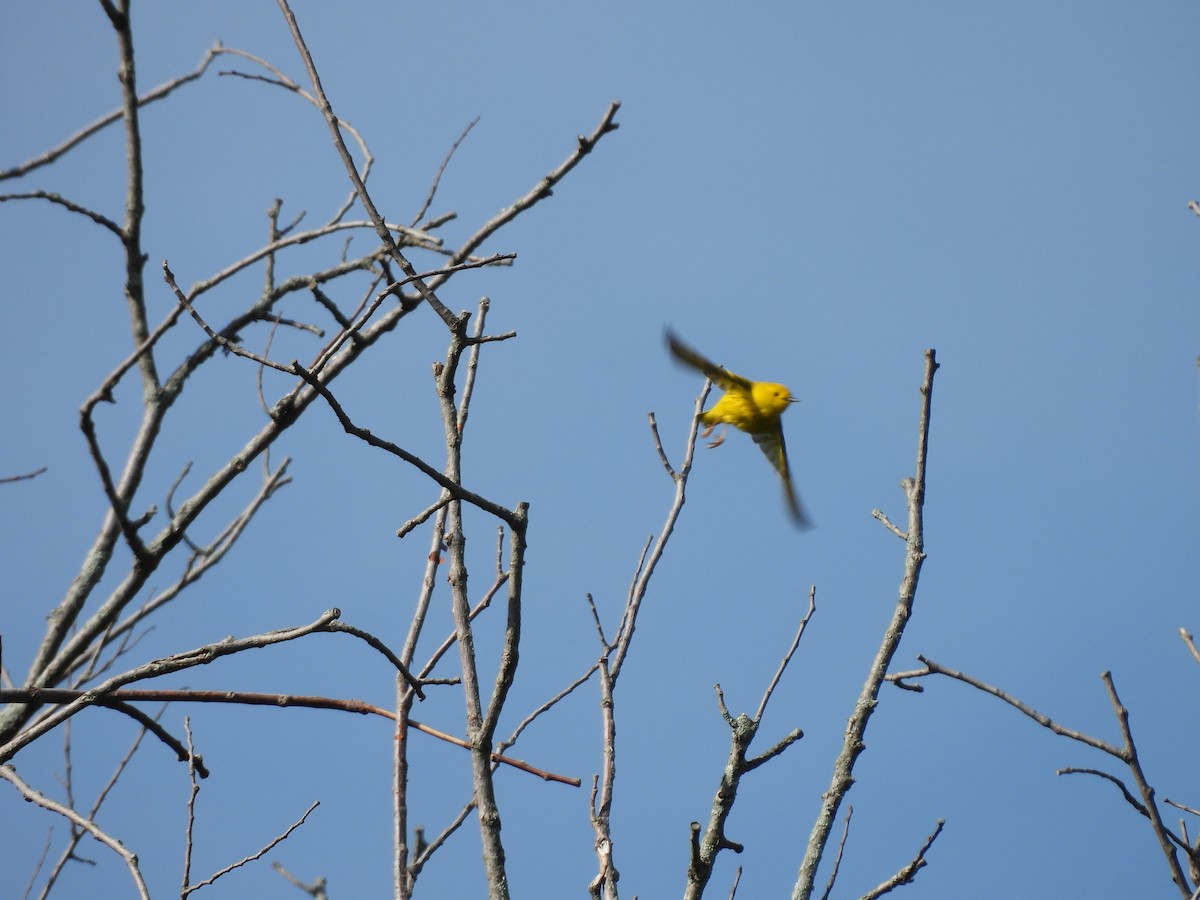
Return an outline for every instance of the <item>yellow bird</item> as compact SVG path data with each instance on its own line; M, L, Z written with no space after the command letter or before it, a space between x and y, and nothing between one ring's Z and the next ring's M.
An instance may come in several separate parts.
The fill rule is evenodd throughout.
M811 524L795 492L790 472L780 417L790 404L797 401L786 386L776 383L756 382L735 374L715 364L682 342L668 329L665 336L669 350L677 361L702 373L724 393L712 408L701 413L698 419L707 427L701 436L708 437L718 424L731 425L749 434L777 471L782 481L789 512L797 525L808 528ZM726 428L710 447L719 446L725 439Z

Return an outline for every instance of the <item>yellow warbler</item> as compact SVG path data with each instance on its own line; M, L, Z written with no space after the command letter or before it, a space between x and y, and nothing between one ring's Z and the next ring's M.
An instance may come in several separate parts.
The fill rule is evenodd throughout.
M708 437L718 424L731 425L749 434L774 466L782 481L789 512L798 525L807 527L811 524L800 503L792 483L780 417L790 404L798 401L784 385L776 383L756 382L735 374L715 364L682 342L668 329L665 333L668 348L676 360L702 373L724 393L712 408L701 413L698 419L707 427L701 436ZM725 439L725 430L709 447L719 446Z

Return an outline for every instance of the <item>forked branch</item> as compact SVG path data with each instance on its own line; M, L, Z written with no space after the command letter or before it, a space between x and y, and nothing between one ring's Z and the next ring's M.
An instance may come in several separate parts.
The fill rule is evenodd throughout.
M959 671L941 665L923 656L918 656L925 668L888 676L899 686L915 689L909 682L934 675L941 675L961 682L1003 701L1051 732L1109 755L1126 765L1141 801L1113 774L1090 768L1068 767L1059 770L1059 774L1091 774L1108 781L1118 788L1129 805L1148 820L1165 860L1172 880L1183 897L1193 898L1200 877L1190 881L1179 859L1177 850L1182 849L1190 861L1200 862L1200 848L1193 848L1185 835L1181 836L1166 826L1159 811L1154 790L1150 785L1143 769L1129 722L1129 713L1119 698L1111 673L1106 671L1101 676L1123 739L1120 746L1065 726L997 687Z

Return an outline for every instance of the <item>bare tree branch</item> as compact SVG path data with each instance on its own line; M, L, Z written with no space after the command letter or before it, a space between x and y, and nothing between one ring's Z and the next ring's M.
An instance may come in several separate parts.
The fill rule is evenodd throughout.
M695 404L693 418L686 442L683 461L678 471L671 467L662 448L653 414L649 417L651 433L661 460L668 475L675 484L675 496L663 526L648 557L639 562L629 593L621 621L614 636L612 660L610 670L614 685L618 679L632 640L640 607L648 588L650 578L663 554L685 502L686 486L693 462L699 424L698 418L711 387L707 380Z
M798 628L795 638L783 657L775 675L765 691L754 719L746 715L732 716L725 704L723 692L719 684L715 688L719 709L731 731L731 748L712 805L709 821L701 839L700 823L693 822L691 826L691 854L684 894L685 900L699 900L708 886L718 854L723 849L731 849L740 854L743 847L727 838L725 827L734 806L743 776L779 755L804 736L800 729L796 728L766 752L753 759L748 758L749 750L761 724L762 716L778 682L795 652L815 609L815 588L810 591L809 607Z
M319 631L329 630L329 624L340 617L340 610L330 609L309 625L274 631L241 639L228 638L222 641L157 660L115 676L85 692L77 699L59 708L0 747L0 763L7 762L21 749L86 707L95 704L99 698L130 683L179 671L198 665L204 665L231 654L294 640Z
M1149 817L1149 813L1145 806L1132 794L1121 780L1109 773L1094 768L1072 767L1066 767L1057 770L1056 774L1062 775L1071 774L1090 774L1108 781L1116 786L1126 801L1143 816Z
M958 680L1005 702L1053 733L1101 751L1124 763L1128 768L1141 797L1140 802L1124 784L1114 776L1096 769L1070 768L1059 770L1059 774L1086 773L1106 779L1118 787L1129 804L1148 819L1164 856L1172 879L1183 897L1190 897L1193 889L1180 863L1176 849L1181 848L1191 857L1193 851L1187 840L1173 833L1164 823L1158 810L1154 789L1149 785L1142 767L1129 724L1129 714L1118 697L1111 673L1106 671L1101 675L1123 737L1123 746L1118 746L1087 734L1064 726L996 687L958 671L947 668L919 655L925 669L895 674L894 679L912 679L937 674Z
M861 900L872 900L892 891L896 887L913 883L917 872L926 865L925 855L942 831L945 824L944 820L939 819L936 828L929 836L912 861L899 871L891 878L865 894Z
M904 574L896 607L849 721L844 742L835 763L831 786L823 793L821 807L804 855L792 894L793 900L809 900L814 890L816 874L840 805L853 784L853 771L857 759L865 747L864 738L868 723L877 705L879 691L912 613L920 573L925 556L923 540L923 510L927 451L934 375L938 367L934 349L925 352L925 375L920 391L922 396L915 476L902 481L908 508L908 528L903 537L906 542Z
M469 245L449 252L431 231L454 216L452 212L426 222L424 229L387 223L365 190L373 159L362 135L336 118L287 3L280 3L314 86L311 94L264 60L215 45L195 72L139 98L128 0L100 0L118 38L122 110L18 170L1 173L6 178L50 162L117 118L125 120L125 209L122 223L44 190L10 197L42 199L88 217L121 238L133 350L108 376L80 410L80 424L109 509L75 581L55 609L26 679L24 696L0 712L0 760L6 760L87 706L109 707L142 723L203 776L203 762L132 704L155 693L125 689L125 685L317 631L350 633L374 647L396 667L398 736L412 727L468 747L476 774L476 801L496 896L506 896L498 817L489 774L498 763L516 765L550 780L572 781L498 754L491 745L518 664L527 507L506 509L462 489L457 459L483 343L510 338L481 332L488 301L482 300L476 333L466 336L467 315L453 316L435 294L456 271L512 261L514 254L477 258ZM337 621L336 609L312 625L208 645L111 675L87 691L53 694L66 678L82 684L111 669L136 645L135 628L221 560L271 493L287 482L287 463L271 474L269 448L320 397L326 400L349 432L416 466L438 484L443 496L405 529L437 515L427 576L437 572L443 551L462 570L461 585L451 584L460 657L473 659L471 621L501 587L507 587L507 614L501 655L488 703L481 703L479 677L465 671L461 682L468 699L467 741L460 741L406 717L411 703L425 684L445 684L458 679L417 680L408 670L425 614L420 612L403 650L397 655L371 635ZM270 75L253 77L299 94L322 110L353 187L352 195L325 227L297 233L302 214L280 227L281 199L270 210L267 245L182 291L168 271L165 278L178 301L156 325L148 321L142 228L146 210L140 107L199 77L218 53L237 55L261 65ZM439 387L445 411L449 461L444 473L352 424L331 393L329 384L423 301L441 317L451 332L451 348ZM160 513L140 497L146 472L162 471L162 460L150 461L170 410L199 366L220 358L222 349L258 362L258 395L270 421L185 497L190 463L166 490L166 523L152 533L146 528ZM481 605L468 611L461 504L463 499L500 517L508 529L508 562ZM344 249L340 264L277 282L276 264L285 249L373 226L383 246L353 260ZM255 499L207 544L199 537L197 519L250 464L261 455L267 473ZM96 408L116 401L116 388L136 369L141 379L142 419L124 454L114 452ZM598 129L512 210L480 227L467 243L478 246L523 210L537 204L616 124L614 103ZM197 299L260 260L264 266L262 295L221 322ZM281 327L323 337L326 313L337 325L310 368L270 362L275 331ZM180 364L165 363L176 342L162 341L187 311L206 332ZM342 297L322 285L359 272L370 285L352 316L341 313ZM449 265L420 274L399 250L402 246L450 256ZM183 561L183 573L148 601L140 596L168 558ZM266 367L297 377L287 393L270 406L262 384ZM297 292L308 296L319 320L284 315L279 301ZM250 353L241 342L241 331L261 323L271 328L263 354ZM507 743L590 676L590 672L523 720ZM415 223L427 214L463 132L441 165ZM456 404L454 378L462 353L469 352L464 386ZM356 200L365 208L371 222L341 221ZM126 573L111 571L114 558L123 559L122 541L133 556ZM345 135L356 141L365 162L356 168L346 147ZM428 846L418 839L413 872L428 858ZM254 702L244 692L224 693L223 702ZM92 596L101 583L110 585L107 598ZM207 881L263 855L268 847ZM399 301L393 309L382 306L392 295Z
M1000 689L962 672L948 668L919 654L918 659L924 664L925 669L901 674L895 677L914 678L935 674L939 674L960 681L997 698L1008 704L1036 722L1054 733L1085 744L1110 755L1124 762L1124 751L1117 746L1061 724Z
M276 85L297 94L319 109L322 108L316 97L306 91L276 67L265 60L247 52L239 50L229 50L229 52L254 62L271 72L274 77L270 78L233 71L223 72L219 74L244 78ZM338 126L354 138L364 158L361 179L364 183L368 179L374 160L366 142L356 128L344 121L339 121ZM335 215L331 221L336 223L348 212L356 197L353 190L349 197Z
M274 492L290 483L291 479L287 474L291 459L286 457L275 472L265 471L263 482L258 492L241 512L206 546L193 548L193 553L184 566L183 574L171 585L155 594L126 618L112 624L96 642L90 652L76 657L64 674L69 677L84 666L93 664L110 643L119 638L127 639L137 625L180 594L184 589L197 582L209 571L221 562L245 532L251 521Z
M1101 676L1107 691L1124 740L1124 759L1139 790L1149 819L1173 880L1183 897L1191 897L1193 888L1179 861L1175 845L1179 840L1172 840L1173 836L1162 820L1155 799L1155 793L1145 777L1129 723L1129 712L1120 701L1111 673L1105 670ZM1184 849L1190 850L1183 841Z
M847 811L841 835L839 839L837 851L824 892L823 892L821 900L829 900L838 875L849 833L853 812L853 806L848 804Z
M421 207L411 221L411 226L416 227L430 207L436 195L443 174L446 168L454 154L470 132L480 120L477 116L466 127L452 145L441 163L433 180L426 198Z
M33 471L17 475L0 477L0 484L6 484L26 480L34 479L48 471L48 467L43 466Z
M1192 654L1195 660L1200 664L1200 649L1198 649L1194 641L1193 635L1181 627L1180 632L1182 638Z
M526 210L552 195L554 187L592 151L601 138L620 128L614 119L621 106L620 101L613 101L590 136L578 136L576 149L562 164L544 177L533 189L510 205L471 236L455 253L452 259L457 260L465 258L476 250L486 239Z
M82 129L52 149L19 165L0 171L0 180L22 176L35 169L53 162L89 137L122 118L123 110L117 109ZM164 98L178 88L201 77L215 57L224 50L219 42L206 51L198 67L190 73L176 78L142 95L137 101L138 105L144 107L157 100Z
M0 195L0 202L27 199L42 199L54 204L59 205L74 213L80 214L113 233L119 238L123 240L124 233L119 225L100 213L52 192L38 190L29 192L6 194Z
M76 827L86 832L121 857L129 871L140 898L149 900L150 895L140 870L137 855L124 847L123 843L102 830L92 821L86 818L73 809L49 798L34 789L24 782L12 767L7 765L0 765L0 778L9 781L26 800L49 811L57 813L67 819Z
M318 877L311 885L305 884L291 873L278 862L273 862L272 867L284 878L316 900L328 900L326 878Z
M599 802L597 802L597 776L593 776L593 787L589 803L589 814L595 837L595 845L599 870L588 886L589 894L597 900L617 900L617 883L620 876L615 864L611 831L611 816L616 769L616 738L614 688L606 651L597 665L600 677L602 736L602 759L599 780Z
M203 880L192 885L185 884L181 896L187 896L199 889L210 885L223 876L241 867L261 858L285 840L295 831L304 824L310 814L320 805L320 801L314 801L304 813L283 832L261 847L258 851L224 867Z
M147 731L144 727L135 737L129 748L117 764L107 783L99 791L86 817L91 821L95 821L100 809L138 750ZM86 832L77 828L73 828L67 843L47 878L40 894L43 899L49 895L62 872L70 861L77 859L76 851ZM70 742L70 722L64 732L66 736L64 751L67 765L65 781L68 798L66 806L74 808ZM152 721L157 725L158 720L166 709L164 704Z
M799 625L792 644L781 660L774 677L766 689L754 718L756 722L760 723L773 693L797 649L809 622L815 613L815 585L810 587L808 608Z

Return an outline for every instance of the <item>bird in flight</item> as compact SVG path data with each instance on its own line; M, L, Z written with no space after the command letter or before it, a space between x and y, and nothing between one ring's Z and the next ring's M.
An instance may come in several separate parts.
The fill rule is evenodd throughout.
M677 361L700 372L724 392L713 407L701 413L698 420L706 427L701 436L707 438L720 423L727 426L709 447L716 447L723 443L729 424L749 434L775 468L781 479L789 512L797 526L810 527L811 523L804 511L796 494L790 472L780 417L790 404L797 401L786 386L776 383L752 381L713 363L683 342L668 328L665 333L668 349Z

